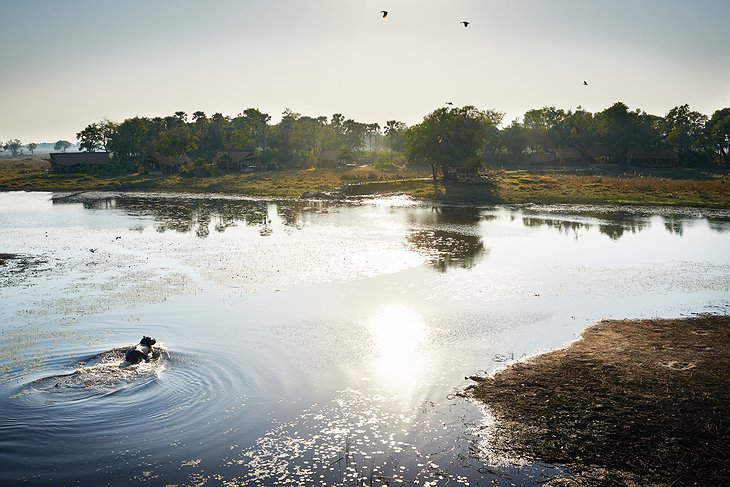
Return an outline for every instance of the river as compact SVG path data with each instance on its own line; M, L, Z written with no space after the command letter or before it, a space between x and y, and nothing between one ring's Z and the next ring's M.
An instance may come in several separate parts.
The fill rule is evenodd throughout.
M484 410L458 395L473 374L487 374L514 361L566 344L584 327L600 319L690 316L699 313L727 313L730 307L730 214L719 210L561 206L438 207L398 196L349 202L249 199L218 195L0 192L0 484L47 485L321 485L534 485L562 471L559 466L509 462L488 455ZM135 366L123 365L116 355L145 336L156 337L160 358Z

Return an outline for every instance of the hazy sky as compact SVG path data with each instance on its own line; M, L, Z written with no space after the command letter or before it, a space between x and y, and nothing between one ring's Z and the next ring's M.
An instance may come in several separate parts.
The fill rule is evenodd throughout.
M339 114L366 123L396 119L411 125L448 101L504 111L508 122L530 109L546 106L600 111L618 101L660 116L681 103L709 115L716 109L730 106L730 0L122 0L0 0L0 141L18 137L25 143L70 139L88 124L105 119L120 121L133 116L165 116L181 110L191 114L196 110L233 116L252 106L269 113L276 123L285 108L310 116ZM472 23L465 29L460 23L463 19ZM384 20L378 11L390 11Z

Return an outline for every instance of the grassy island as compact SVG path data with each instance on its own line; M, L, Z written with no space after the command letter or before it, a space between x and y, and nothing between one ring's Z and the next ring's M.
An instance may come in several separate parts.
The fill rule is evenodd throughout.
M491 184L479 185L439 184L435 192L428 169L394 172L383 171L367 166L332 169L310 169L247 173L232 173L209 177L151 176L139 173L118 175L86 174L50 174L45 160L34 159L18 160L6 159L0 162L0 191L154 191L234 194L263 197L300 197L306 194L338 196L362 196L399 193L421 198L459 204L517 204L528 203L551 204L661 205L730 208L730 178L725 174L708 174L695 171L668 170L664 172L608 171L594 169L590 171L560 168L550 170L504 169L491 171Z

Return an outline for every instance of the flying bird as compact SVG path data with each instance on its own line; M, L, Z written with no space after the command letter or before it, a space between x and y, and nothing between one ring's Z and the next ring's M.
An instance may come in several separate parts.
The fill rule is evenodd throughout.
M463 27L469 27L467 26L471 23L467 21L462 21L459 23L461 23L465 26Z
M587 86L589 84L585 81L583 81L583 85Z
M380 13L381 13L383 18L384 18L388 15L388 11L381 10Z
M449 101L445 102L446 105L453 105L453 102Z

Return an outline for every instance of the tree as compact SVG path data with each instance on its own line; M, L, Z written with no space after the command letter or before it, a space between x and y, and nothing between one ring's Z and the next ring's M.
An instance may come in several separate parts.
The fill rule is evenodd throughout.
M545 108L529 110L525 113L523 119L523 127L525 128L529 146L532 148L533 152L548 153L553 153L562 145L564 140L563 131L563 121L566 115L562 109L557 109L554 107L543 107Z
M196 140L191 130L186 126L176 126L162 132L155 146L156 150L165 155L175 157L181 156L196 149L197 145Z
M685 104L671 109L664 118L663 130L663 134L666 140L674 149L677 153L680 163L688 164L697 160L699 153L707 148L710 153L708 141L704 139L706 135L705 127L708 122L708 118L702 113L690 110L689 105Z
M403 134L407 127L404 122L393 120L388 120L386 124L384 131L391 154L395 151L401 151L404 147L404 136Z
M730 108L724 108L714 112L712 116L706 125L706 137L720 156L720 160L725 164L730 164Z
M6 142L4 146L4 150L9 150L13 157L17 157L22 149L23 143L18 139L11 139Z
M587 162L588 156L588 151L592 145L594 145L598 138L597 126L593 114L578 107L575 112L568 111L562 121L563 130L561 132L564 136L566 145L577 150L583 163Z
M368 139L368 150L371 151L373 150L373 139L380 135L381 126L377 123L371 123L365 125L365 134Z
M83 130L75 135L80 143L79 145L81 149L89 152L93 152L102 150L104 151L108 150L109 141L113 133L116 129L116 124L105 119L104 121L90 124Z
M57 151L66 152L66 151L72 144L69 142L65 140L60 140L56 142L54 146L54 150Z
M114 158L123 161L130 161L136 158L140 158L148 149L146 143L149 121L147 118L134 117L126 120L117 126L115 130L109 136L108 148L114 154Z
M32 156L34 152L34 151L37 147L37 144L35 143L30 143L26 145Z
M345 118L341 113L336 113L331 116L330 126L334 133L334 147L338 149L342 148L343 144L344 136L344 126Z
M501 140L509 155L513 157L516 161L521 161L524 149L528 146L528 142L525 129L519 122L518 120L514 120L510 125L501 131Z
M254 130L254 139L257 147L266 150L268 141L268 124L271 120L271 116L255 108L247 108L241 115L249 126L250 125Z
M627 105L622 102L618 102L610 107L596 114L597 123L604 142L614 148L613 149L626 164L630 165L635 153L640 147L639 141L640 135L639 111L634 112L630 112Z
M348 118L343 124L344 134L344 145L347 150L352 151L361 149L364 145L364 141L366 130L366 125Z
M434 189L437 189L437 176L439 171L443 172L444 168L475 158L479 154L485 143L485 128L492 126L495 119L495 113L481 111L472 106L440 108L425 117L422 122L406 130L406 154L410 160L422 160L428 163L432 170Z

